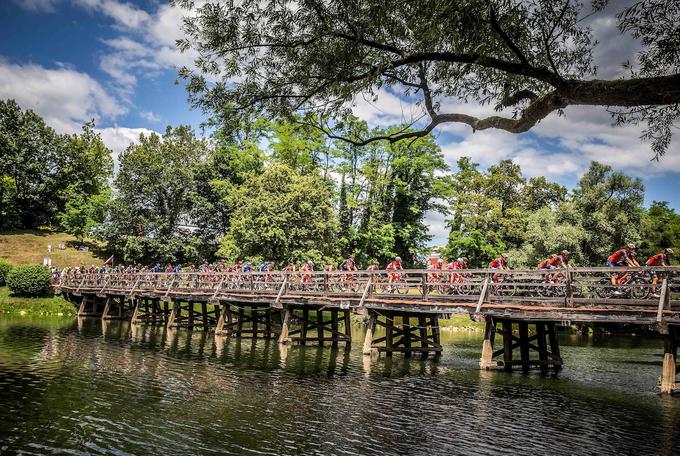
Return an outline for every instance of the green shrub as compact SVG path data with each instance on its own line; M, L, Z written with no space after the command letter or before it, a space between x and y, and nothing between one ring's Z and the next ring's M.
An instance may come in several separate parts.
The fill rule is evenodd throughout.
M18 266L12 269L7 276L7 285L11 291L15 294L23 296L44 296L48 294L50 290L50 286L51 274L48 268L40 265L25 265L23 266Z
M13 264L9 261L5 259L0 259L0 286L5 285L7 276L10 271L13 267Z

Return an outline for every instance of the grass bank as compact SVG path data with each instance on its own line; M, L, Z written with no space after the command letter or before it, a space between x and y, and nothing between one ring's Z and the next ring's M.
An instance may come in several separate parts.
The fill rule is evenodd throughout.
M51 259L54 266L61 268L68 266L91 265L91 264L100 265L106 257L106 253L101 251L101 245L88 241L83 243L88 247L89 251L78 251L76 248L79 244L74 236L65 233L21 230L23 231L0 232L0 258L7 259L16 265L27 264L42 264L47 254L48 244L52 247ZM65 249L59 249L59 245L63 245Z
M7 287L0 287L0 314L25 315L36 316L43 315L66 316L76 316L77 310L74 305L65 300L60 296L56 296L41 298L30 298L13 296Z

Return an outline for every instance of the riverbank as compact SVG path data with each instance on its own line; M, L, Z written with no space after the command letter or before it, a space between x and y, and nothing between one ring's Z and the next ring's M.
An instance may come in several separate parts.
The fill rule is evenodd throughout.
M32 298L13 296L7 287L0 287L0 314L26 315L37 316L43 315L48 316L76 316L77 310L74 305L65 300L60 296L56 296L40 298Z

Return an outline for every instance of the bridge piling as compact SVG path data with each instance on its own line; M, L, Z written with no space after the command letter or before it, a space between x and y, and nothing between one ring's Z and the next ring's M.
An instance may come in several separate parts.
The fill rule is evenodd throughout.
M364 345L364 353L370 353L370 348L384 354L388 357L392 357L394 353L403 353L405 357L409 357L418 352L425 358L431 353L438 355L442 350L438 320L441 316L437 314L427 314L411 312L389 311L382 311L378 313L369 309L369 313L374 319L374 323L369 321L369 328L379 326L385 328L385 336L373 339L373 330L368 333ZM418 325L411 325L411 318L417 318ZM369 337L372 341L368 351L367 348Z
M662 374L660 380L660 392L666 394L671 394L676 390L680 389L680 384L676 383L677 361L678 337L677 330L675 327L671 327L665 337L664 344L664 355L662 369Z

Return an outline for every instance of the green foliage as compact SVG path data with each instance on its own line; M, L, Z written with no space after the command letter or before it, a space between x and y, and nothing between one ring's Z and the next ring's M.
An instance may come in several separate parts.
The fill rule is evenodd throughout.
M621 172L614 172L611 167L593 161L589 169L581 178L573 194L574 207L578 215L578 222L586 233L581 244L581 250L586 264L603 264L609 254L627 243L640 241L640 230L643 211L644 189L640 179L630 177Z
M0 286L5 285L7 276L9 272L14 268L13 264L9 261L5 259L0 259Z
M70 200L77 198L86 199L92 195L99 194L105 190L113 169L113 162L109 151L103 144L92 123L85 124L80 135L57 135L40 116L29 110L24 111L12 100L0 101L0 149L2 156L0 163L0 228L33 228L43 225L53 225Z
M680 215L676 213L673 209L669 207L667 202L662 202L654 201L646 213L643 218L642 231L642 238L639 249L645 258L649 257L660 252L665 248L673 248L680 256Z
M230 259L245 258L259 256L279 263L293 261L305 261L312 256L333 258L337 257L335 236L337 228L336 215L331 202L332 193L329 183L316 174L300 175L287 165L279 163L273 163L260 174L250 174L243 185L231 191L225 198L233 210L230 229L223 241L218 255Z
M464 232L457 230L452 230L449 237L449 241L442 253L445 258L454 259L461 257L466 257L469 261L470 267L486 267L488 262L505 251L506 247L502 240L491 232L485 233L477 229Z
M202 202L196 187L196 177L205 160L208 150L205 141L197 139L190 128L182 126L174 129L169 127L162 138L155 134L140 135L139 143L130 146L120 157L120 169L115 179L116 195L111 203L110 218L104 234L111 249L128 262L159 262L196 260L199 255L194 234L182 230L181 225L191 220L191 215Z
M86 235L97 235L103 228L102 226L107 215L111 199L111 191L107 189L100 193L89 196L90 197L79 194L73 194L71 198L67 201L64 211L59 216L59 222L64 231L75 236L81 242Z
M49 269L41 265L21 265L12 269L7 276L6 280L8 288L14 293L21 296L31 296L38 297L47 295L51 289L50 285L51 275Z

